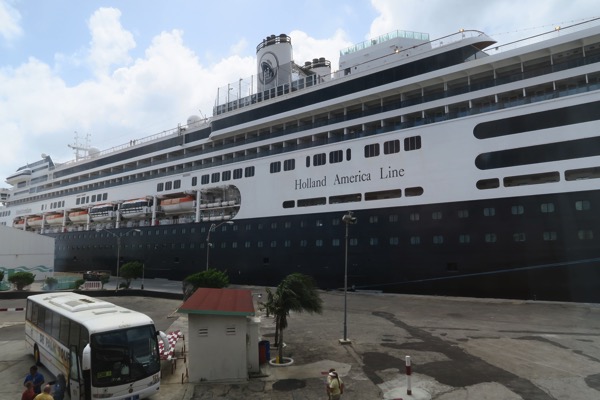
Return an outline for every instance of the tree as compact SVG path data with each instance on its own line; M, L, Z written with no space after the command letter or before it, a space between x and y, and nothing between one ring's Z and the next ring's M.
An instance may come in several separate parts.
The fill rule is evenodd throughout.
M313 278L307 275L298 273L294 273L289 275L279 284L274 293L267 289L268 301L264 303L265 309L273 314L275 321L276 329L274 346L278 348L278 362L280 363L283 358L283 333L288 325L287 319L291 311L300 312L306 311L310 313L316 313L320 314L322 311L322 300L319 295Z
M35 275L29 272L15 272L9 276L8 281L12 284L16 286L17 290L23 290L25 286L27 286L33 283L35 279Z
M185 300L191 296L198 287L211 288L223 288L229 286L229 279L226 273L215 269L209 269L207 270L190 275L185 278L182 283L182 288Z
M138 261L130 261L121 266L119 275L126 281L120 285L127 289L131 286L131 281L141 277L143 273L143 269L144 267L142 262Z

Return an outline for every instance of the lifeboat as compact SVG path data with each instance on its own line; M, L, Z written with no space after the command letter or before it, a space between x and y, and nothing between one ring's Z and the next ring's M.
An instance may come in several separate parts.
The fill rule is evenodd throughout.
M108 203L106 204L99 204L94 206L90 209L89 214L92 220L96 222L109 221L116 217L115 205Z
M182 197L165 199L160 202L161 208L166 214L174 214L189 213L194 212L195 200L192 196L186 196Z
M58 214L50 214L46 216L46 224L51 225L62 225L64 217L64 216L61 212L60 214L56 213Z
M16 228L20 228L22 229L25 225L25 220L23 219L18 219L13 222L13 227Z
M74 211L69 213L68 216L69 220L75 223L87 223L88 221L88 214L89 214L87 210L81 210L79 211Z
M134 199L126 201L121 204L120 211L122 217L129 219L143 219L152 213L152 201L141 197L140 199Z
M27 225L33 227L38 227L42 226L43 221L43 217L39 216L33 216L35 217L31 217L27 218Z

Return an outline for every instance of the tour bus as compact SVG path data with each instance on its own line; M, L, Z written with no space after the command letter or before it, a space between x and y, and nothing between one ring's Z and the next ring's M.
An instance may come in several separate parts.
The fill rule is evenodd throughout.
M55 293L28 296L25 329L27 346L34 356L35 362L44 365L55 377L62 373L67 381L71 400L112 399L142 399L157 393L159 389L161 364L159 350L158 335L162 337L166 347L168 342L163 332L157 332L151 318L141 313L124 308L102 300L71 292Z

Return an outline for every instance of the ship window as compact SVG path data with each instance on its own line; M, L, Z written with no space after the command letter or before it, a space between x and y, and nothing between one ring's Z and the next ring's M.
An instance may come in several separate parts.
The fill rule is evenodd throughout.
M107 200L107 193L104 193L102 198L104 199L102 200Z
M364 157L367 158L379 156L380 151L378 142L373 144L367 145L364 148Z
M524 207L521 205L511 206L511 213L514 215L520 215L524 214Z
M590 210L590 202L586 200L582 200L580 201L576 201L575 204L575 209L578 211L585 211Z
M543 240L546 241L556 241L557 239L557 233L553 231L548 231L550 232L543 232Z
M246 241L244 245L246 247L244 248L249 248L251 247L251 243L250 241Z
M338 239L332 239L332 246L335 247L339 247L340 245L340 240Z
M351 149L347 149L346 152L346 161L350 161L351 159Z
M463 244L470 243L470 235L466 234L462 234L460 235L459 236L459 243Z
M418 196L422 195L424 191L422 187L413 187L409 188L406 188L405 191L405 196L407 197L411 197Z
M253 166L249 166L251 167L246 167L244 172L244 176L246 177L250 177L254 176L255 172L255 167Z
M329 162L333 164L334 163L338 163L343 161L343 151L341 150L336 150L338 151L333 151L329 153Z
M389 240L389 244L392 245L397 246L399 243L399 238L397 237L390 237Z
M272 162L270 165L270 173L277 173L281 171L281 162L277 161L278 162Z
M190 185L194 186L197 186L197 177L192 177L192 184Z
M370 216L369 219L369 223L378 223L378 216L374 215L376 216Z
M489 208L484 208L483 213L483 215L487 217L496 215L495 214L495 208L491 207L487 207Z
M315 246L318 247L323 247L323 240L321 239L316 239L315 242Z
M284 160L284 171L294 170L295 168L295 161L294 159Z
M369 239L369 244L372 246L377 246L379 244L378 239L379 238L374 237L373 239L373 237Z
M458 210L458 218L468 218L469 216L469 210L465 209L463 210Z
M271 229L277 229L277 222L272 222L271 225Z
M393 214L389 215L389 219L388 217L389 222L398 222L399 218L397 214Z
M91 201L94 202L96 201L96 195L92 195Z
M570 170L565 171L565 179L568 181L588 179L595 179L600 178L600 167L593 167L589 168L586 168Z
M481 190L497 188L499 187L499 179L497 178L494 178L490 179L483 179L478 181L477 180L476 187Z
M181 180L175 180L173 184L174 185L174 189L179 189L181 186Z
M288 200L283 202L283 208L294 208L295 206L295 201L291 200Z
M158 183L157 186L157 191L160 192L164 190L164 183Z
M233 178L236 179L241 179L242 177L242 169L240 168L233 170Z
M433 212L432 215L432 219L434 220L438 220L442 219L442 212L440 211L436 211L438 212Z
M231 171L227 170L222 172L222 179L223 181L227 181L231 180Z
M165 190L171 190L172 188L172 183L173 182L169 181L165 183Z
M76 205L79 205L80 203L81 198L77 198L76 201Z
M486 234L485 235L485 242L490 243L494 243L497 241L497 237L496 234L492 233L488 233Z
M513 234L513 240L516 242L523 242L526 240L526 236L525 233L521 232L519 233L517 233Z
M297 206L300 207L314 206L321 205L325 205L326 203L326 198L324 197L320 197L318 198L301 199L297 201Z
M320 154L315 154L313 157L313 162L314 166L318 166L325 165L326 163L326 154L324 153L318 153Z
M555 211L555 207L553 203L544 203L540 206L542 214L543 213L552 213Z
M310 167L311 163L310 162L310 156L307 156L306 159L306 166L307 168Z
M391 140L393 141L388 141L384 142L384 154L391 154L398 153L400 150L400 141L398 140Z
M420 219L420 214L418 213L411 213L409 216L409 220L412 221L419 221Z
M337 204L342 203L357 202L361 201L361 196L360 192L355 194L350 194L346 195L334 196L329 197L329 204Z
M418 236L412 236L410 239L410 244L413 245L419 245L420 243L420 237Z
M408 137L404 139L404 147L405 151L409 151L416 150L421 148L421 137L419 136L416 136L412 137Z
M300 247L307 247L307 240L301 240L300 243Z
M358 245L358 239L356 238L352 238L350 239L349 240L349 245L354 247Z
M211 177L207 174L201 176L201 184L204 185L209 183L210 178Z
M433 244L443 244L444 240L444 237L441 235L434 235L433 238Z
M578 239L581 240L592 240L593 238L593 231L591 230L579 230L578 233Z
M218 172L216 172L211 174L211 182L214 183L219 182L220 180L220 173Z

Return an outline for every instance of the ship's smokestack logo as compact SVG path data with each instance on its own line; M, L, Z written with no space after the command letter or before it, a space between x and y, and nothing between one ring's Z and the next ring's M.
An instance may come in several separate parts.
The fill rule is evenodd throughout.
M275 81L277 75L277 71L279 67L279 63L277 57L271 52L267 52L261 57L260 64L259 63L261 72L259 76L259 79L262 84L269 84Z

